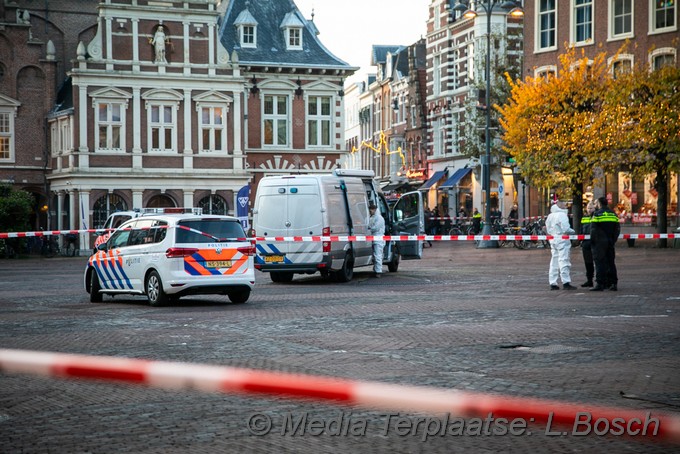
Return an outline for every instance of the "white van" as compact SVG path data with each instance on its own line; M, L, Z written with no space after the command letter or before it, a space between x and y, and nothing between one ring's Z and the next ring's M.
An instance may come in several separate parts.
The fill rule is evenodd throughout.
M319 175L297 175L266 177L259 182L253 213L253 224L255 235L265 237L370 235L368 228L369 216L368 205L375 202L383 216L386 224L386 235L403 235L424 234L424 222L422 195L418 192L406 194L390 210L383 194L379 192L373 178L373 171L337 170L331 174ZM295 274L311 274L319 272L324 276L331 276L342 283L352 279L354 268L372 265L372 242L355 241L351 242L258 242L254 268L270 273L273 282L290 282ZM422 241L386 242L383 261L391 272L396 272L401 258L422 258Z

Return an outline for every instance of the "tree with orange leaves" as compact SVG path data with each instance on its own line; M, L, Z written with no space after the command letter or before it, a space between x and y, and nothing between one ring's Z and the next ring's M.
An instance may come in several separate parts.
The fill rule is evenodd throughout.
M613 136L615 132L602 113L609 85L612 81L610 67L604 52L597 55L593 61L582 55L577 57L575 49L560 56L560 70L556 76L529 78L524 81L510 81L512 87L510 98L506 104L496 107L500 113L505 149L516 161L524 178L533 185L540 187L555 187L571 193L573 197L573 213L577 230L582 211L582 198L584 182L592 181L594 167L601 167L604 172L614 167Z

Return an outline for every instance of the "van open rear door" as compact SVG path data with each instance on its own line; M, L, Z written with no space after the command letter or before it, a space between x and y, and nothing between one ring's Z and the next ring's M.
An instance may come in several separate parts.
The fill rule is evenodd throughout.
M403 194L392 208L394 224L393 232L397 235L425 235L424 212L422 194L418 191ZM419 240L414 241L399 241L399 251L403 259L422 259L423 241Z

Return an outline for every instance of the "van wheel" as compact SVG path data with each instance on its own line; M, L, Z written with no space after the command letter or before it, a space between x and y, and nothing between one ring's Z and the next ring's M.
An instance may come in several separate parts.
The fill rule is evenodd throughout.
M270 272L270 277L273 282L280 283L288 283L292 281L294 276L294 272Z
M155 270L150 272L145 285L147 297L151 306L161 306L167 303L167 297L163 289L162 282L160 277Z
M334 273L334 276L337 281L342 283L351 281L353 274L354 257L349 253L344 260L342 268L338 271Z
M90 302L97 303L103 301L103 295L101 292L100 294L101 286L96 272L93 268L90 273Z
M242 304L246 302L249 298L250 292L250 290L241 290L243 291L229 292L228 296L231 302L235 304Z
M391 272L397 272L398 270L399 265L400 261L400 254L398 253L393 253L393 257L391 262L388 265L388 270Z

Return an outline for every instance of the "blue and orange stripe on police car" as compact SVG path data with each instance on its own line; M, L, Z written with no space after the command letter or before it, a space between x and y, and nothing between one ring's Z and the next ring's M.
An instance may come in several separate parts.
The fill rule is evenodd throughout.
M116 289L118 288L123 289L127 288L132 289L132 285L128 277L123 268L123 261L117 249L110 251L99 251L89 259L89 263L95 270L99 278L100 282L105 289Z
M191 275L198 276L222 275L233 274L248 260L248 256L242 254L235 248L231 249L223 249L219 252L214 249L202 249L189 256L184 258L184 268L187 273ZM210 261L231 261L230 267L216 268L209 268L204 265ZM234 258L240 255L240 257Z

